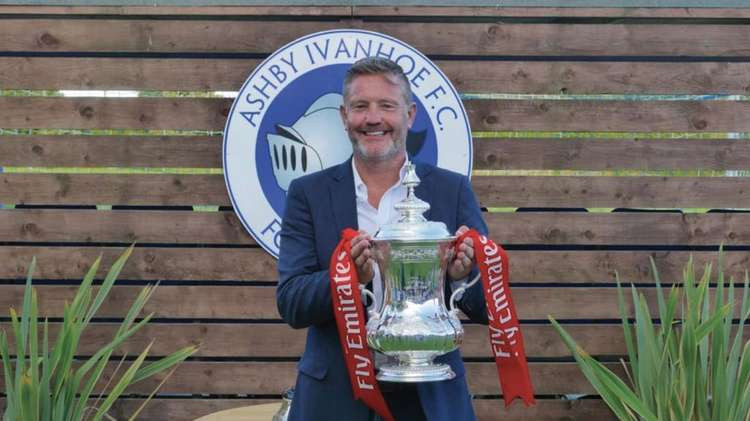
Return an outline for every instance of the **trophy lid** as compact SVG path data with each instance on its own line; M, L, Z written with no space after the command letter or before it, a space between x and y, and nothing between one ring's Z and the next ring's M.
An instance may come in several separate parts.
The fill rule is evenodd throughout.
M374 240L400 240L404 241L415 240L446 240L454 238L448 231L446 226L443 222L429 221L422 214L431 207L428 203L420 199L414 194L414 190L420 182L413 163L407 161L406 168L407 172L402 183L407 187L407 196L403 201L396 203L393 208L402 214L397 222L384 225L374 236Z

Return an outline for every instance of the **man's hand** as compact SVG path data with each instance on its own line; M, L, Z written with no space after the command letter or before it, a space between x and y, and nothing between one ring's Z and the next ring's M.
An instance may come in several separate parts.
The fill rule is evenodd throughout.
M373 256L371 247L372 245L370 236L365 230L360 230L358 236L352 239L351 244L351 256L355 263L357 273L360 284L368 284L373 280L374 274L374 266L375 262Z
M474 264L474 257L473 240L470 238L465 238L462 243L458 245L453 261L449 265L447 270L449 278L454 281L466 278L469 274ZM468 227L462 225L456 232L456 238L468 231Z

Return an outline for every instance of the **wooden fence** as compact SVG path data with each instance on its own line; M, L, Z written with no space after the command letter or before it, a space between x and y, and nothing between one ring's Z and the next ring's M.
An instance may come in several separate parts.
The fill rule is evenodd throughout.
M704 212L708 209L750 208L750 139L750 9L614 9L451 7L44 7L0 6L0 255L0 310L20 303L26 266L37 255L40 301L48 316L59 318L85 268L101 252L108 263L132 241L138 245L115 290L86 339L82 355L89 355L104 341L138 289L147 282L162 281L148 308L157 319L122 350L132 355L155 337L154 353L163 354L186 344L201 344L200 352L178 369L146 411L145 420L187 420L222 409L274 400L295 381L295 363L304 346L304 334L280 322L275 305L276 261L255 244L233 213L221 173L221 132L232 100L207 97L194 92L236 91L255 66L272 51L305 34L333 28L360 28L385 33L407 42L433 58L463 94L474 134L475 185L494 238L509 248L519 315L522 319L538 405L503 409L483 326L469 325L463 350L480 420L610 419L609 411L582 376L546 320L548 313L562 320L587 351L614 366L623 349L613 273L640 284L653 299L648 256L654 257L665 281L677 280L690 253L700 262L713 259L718 244L727 245L726 269L737 278L750 264L750 215L742 212ZM138 90L150 95L131 98L57 97L50 90ZM133 410L157 381L136 385L116 409L119 417ZM571 395L594 395L570 401Z

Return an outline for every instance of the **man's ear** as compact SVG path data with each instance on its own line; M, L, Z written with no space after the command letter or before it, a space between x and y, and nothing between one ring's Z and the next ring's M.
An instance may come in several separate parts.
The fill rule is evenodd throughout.
M340 117L341 117L345 132L346 131L348 131L347 124L347 112L345 107L343 104L339 107Z
M413 102L409 105L408 112L408 128L411 128L415 120L417 111L416 105L417 104Z

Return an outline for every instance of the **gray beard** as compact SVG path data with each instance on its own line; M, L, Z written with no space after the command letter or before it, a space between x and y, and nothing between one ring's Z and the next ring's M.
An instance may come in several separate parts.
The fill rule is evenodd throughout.
M387 161L396 157L399 153L404 142L394 143L391 146L384 154L377 156L369 156L363 148L361 148L360 144L353 139L350 139L352 143L353 152L357 157L366 162L380 162Z

